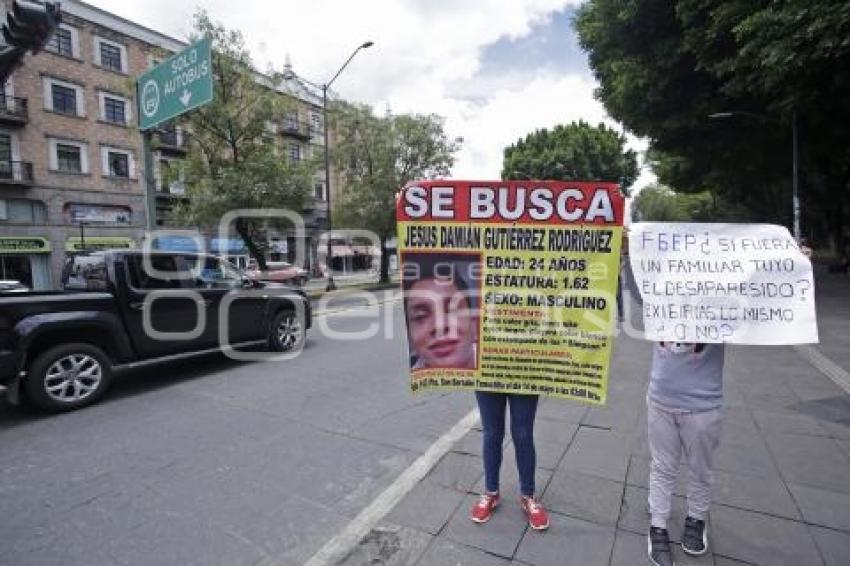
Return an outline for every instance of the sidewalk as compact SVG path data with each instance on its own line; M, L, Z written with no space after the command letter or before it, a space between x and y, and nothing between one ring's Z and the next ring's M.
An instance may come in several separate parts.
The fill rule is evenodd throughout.
M551 526L547 533L529 531L516 499L518 492L512 445L507 440L502 470L503 504L487 525L471 523L467 513L482 489L481 432L475 429L462 439L349 556L343 564L494 565L641 566L648 563L646 555L648 457L645 398L651 352L646 342L621 336L615 343L607 408L592 408L550 399L541 400L536 427L538 491L551 512ZM696 560L675 549L677 565L840 566L850 564L850 397L791 347L730 347L727 353L724 432L716 457L715 501L709 527L711 553ZM821 339L818 350L847 371L850 367L850 281L834 279L818 283ZM671 538L680 540L685 515L684 484L680 480L670 526Z

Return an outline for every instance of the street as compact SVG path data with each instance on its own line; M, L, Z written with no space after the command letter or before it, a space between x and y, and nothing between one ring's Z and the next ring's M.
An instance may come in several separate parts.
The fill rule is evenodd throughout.
M470 397L462 395L412 397L407 391L400 311L396 304L386 305L393 315L391 341L380 334L372 339L355 341L332 340L321 333L318 318L305 351L294 360L276 363L238 363L216 356L137 370L120 378L108 398L90 410L55 416L38 415L6 406L0 409L2 460L0 479L0 564L83 564L253 564L266 555L282 556L284 563L302 564L311 554L473 405ZM334 314L326 323L332 331L364 329L369 322Z
M0 408L0 563L12 565L243 565L302 564L308 561L474 407L472 395L461 393L411 395L407 388L404 328L395 291L378 292L378 307L365 308L355 295L321 305L305 351L293 361L241 364L217 355L123 374L104 401L80 411L50 417L5 405ZM504 457L505 506L489 525L477 526L467 519L468 508L481 488L480 431L471 430L387 513L343 562L352 564L644 564L647 455L644 400L650 350L642 340L620 336L613 355L608 407L595 408L544 399L537 424L539 490L552 513L552 528L545 534L529 532L514 499L516 478L511 447ZM850 536L850 397L793 348L735 347L727 361L725 432L718 455L717 505L713 512L714 554L684 564L826 564L847 564ZM850 318L846 280L827 280L820 286L819 313L823 352L846 373L850 363L846 343ZM374 336L356 340L338 340L331 332L364 331L377 322ZM679 537L682 517L676 518L670 536ZM673 510L682 511L679 496Z

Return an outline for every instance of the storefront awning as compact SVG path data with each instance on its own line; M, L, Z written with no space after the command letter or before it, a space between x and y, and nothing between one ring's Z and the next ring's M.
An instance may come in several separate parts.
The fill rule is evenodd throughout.
M188 236L173 235L171 236L159 236L153 240L151 247L156 250L176 252L187 252L196 253L201 251L199 246L200 242L196 239Z
M211 253L232 254L247 254L248 252L244 242L241 238L211 238L209 242L209 250Z
M0 237L0 254L22 254L45 253L50 253L51 249L51 244L47 239L40 237L31 237L27 236L17 237Z
M131 249L136 247L135 243L132 239L124 237L100 237L94 236L92 237L85 237L83 242L80 237L76 237L67 239L65 249L70 252L76 252L93 250L114 249Z

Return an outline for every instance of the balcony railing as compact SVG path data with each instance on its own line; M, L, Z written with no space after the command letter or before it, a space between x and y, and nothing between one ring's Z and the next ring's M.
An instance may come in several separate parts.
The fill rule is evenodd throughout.
M312 134L308 123L294 120L284 120L281 124L279 130L281 134L295 137L306 140L310 139Z
M156 194L157 196L173 198L187 198L185 184L178 181L169 183L159 182L156 188Z
M33 184L33 163L20 161L0 161L0 183L7 184Z
M6 96L0 98L0 119L7 122L24 123L28 122L28 104L27 99L16 97Z

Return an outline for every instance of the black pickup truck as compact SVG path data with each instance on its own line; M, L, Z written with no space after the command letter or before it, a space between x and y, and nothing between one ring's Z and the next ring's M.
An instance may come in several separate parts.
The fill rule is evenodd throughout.
M214 256L184 253L147 253L123 250L82 253L68 259L63 272L63 291L0 294L0 383L7 387L7 396L14 404L22 395L39 408L56 411L78 408L98 400L109 386L114 370L230 349L260 346L277 353L301 348L312 321L310 304L302 290L263 283L248 280L229 263Z

